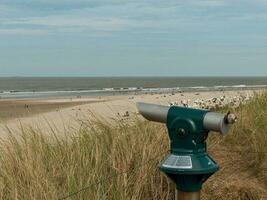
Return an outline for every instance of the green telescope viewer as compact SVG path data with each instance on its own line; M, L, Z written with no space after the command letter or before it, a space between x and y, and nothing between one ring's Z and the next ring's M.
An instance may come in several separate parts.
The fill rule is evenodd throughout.
M192 193L198 193L201 189L204 182L220 168L215 161L207 154L206 140L210 131L218 132L225 134L229 131L230 125L236 122L236 116L231 113L224 114L208 111L210 110L195 109L186 107L170 106L172 107L166 106L143 103L136 103L140 114L147 119L156 122L166 123L170 140L170 153L160 164L160 170L166 174L169 178L175 182L178 191Z

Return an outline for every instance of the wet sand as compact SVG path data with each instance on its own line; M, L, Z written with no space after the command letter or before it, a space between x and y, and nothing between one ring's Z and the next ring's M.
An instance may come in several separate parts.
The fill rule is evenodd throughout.
M67 98L65 99L56 99L34 100L0 100L0 122L4 122L8 120L19 118L23 118L35 115L49 112L53 111L57 111L61 110L65 108L86 104L99 102L103 102L105 100L97 99L79 99Z

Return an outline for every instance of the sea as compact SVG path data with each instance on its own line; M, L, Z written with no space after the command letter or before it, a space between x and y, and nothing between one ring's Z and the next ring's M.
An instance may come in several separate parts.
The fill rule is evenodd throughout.
M183 92L181 91L204 91L227 90L256 89L265 88L267 85L267 77L0 77L0 99L35 98L77 96L77 97L86 96L103 96L131 94L154 93Z

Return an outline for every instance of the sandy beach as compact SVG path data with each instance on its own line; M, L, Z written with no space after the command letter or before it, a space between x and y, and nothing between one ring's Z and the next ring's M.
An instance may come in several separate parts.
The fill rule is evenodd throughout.
M222 106L237 98L236 103L241 103L238 101L244 101L252 97L256 93L260 92L262 90L236 90L234 91L223 91L201 92L182 92L174 93L152 94L123 95L95 97L79 97L73 98L67 97L63 98L22 100L1 100L0 106L1 112L0 116L1 122L0 127L0 132L1 136L5 136L7 132L6 127L10 128L13 131L18 131L21 124L39 129L40 129L44 132L51 132L51 127L54 127L57 131L61 133L72 128L77 128L80 124L80 120L87 120L94 116L102 117L107 120L118 118L123 119L134 114L137 114L136 106L136 102L141 102L154 103L164 105L174 104L179 106L183 106L196 107L202 107L198 102L212 101L217 98L218 99L224 98L225 103L217 105ZM243 96L243 100L239 98Z

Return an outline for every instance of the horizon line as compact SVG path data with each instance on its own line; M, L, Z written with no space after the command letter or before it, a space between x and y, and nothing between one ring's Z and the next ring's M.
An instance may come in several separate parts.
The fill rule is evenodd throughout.
M242 76L237 75L233 76L232 75L226 76L216 76L218 75L211 76L213 75L205 76L201 75L197 76L193 75L195 76L151 76L147 75L143 76L144 75L134 76L125 76L121 75L109 76L58 76L60 75L54 76L40 76L36 75L38 76L0 76L0 78L267 78L267 75L262 76L256 75L248 76L240 75Z

